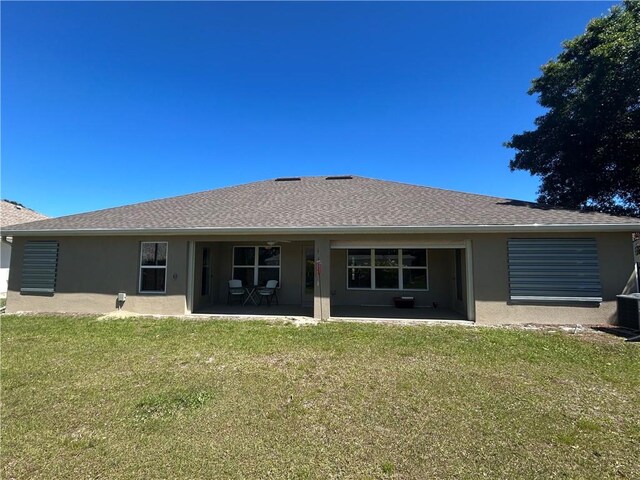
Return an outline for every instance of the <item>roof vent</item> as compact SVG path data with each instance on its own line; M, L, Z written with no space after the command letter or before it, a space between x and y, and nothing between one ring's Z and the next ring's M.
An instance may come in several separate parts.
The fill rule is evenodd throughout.
M354 178L351 176L330 176L325 178L327 179L325 180L349 180Z
M282 177L280 178L276 178L275 181L278 182L299 181L302 179L298 177Z

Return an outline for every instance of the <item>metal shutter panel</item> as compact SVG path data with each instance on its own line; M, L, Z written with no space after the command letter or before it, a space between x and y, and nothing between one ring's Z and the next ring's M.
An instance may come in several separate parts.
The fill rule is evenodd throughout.
M546 301L569 301L602 302L602 297L599 270L597 246L595 238L578 238L576 239L509 239L508 244L509 274L510 296L511 300Z
M28 241L25 245L23 257L22 276L20 293L51 294L55 292L59 246L57 241Z

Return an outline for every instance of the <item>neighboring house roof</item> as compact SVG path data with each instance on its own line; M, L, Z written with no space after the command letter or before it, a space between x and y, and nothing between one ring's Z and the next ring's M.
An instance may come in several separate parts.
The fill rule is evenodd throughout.
M5 200L0 201L0 228L4 228L11 225L20 224L33 221L50 218L46 216L17 203Z
M540 231L544 226L548 229L618 230L625 231L640 230L640 219L551 208L534 203L353 176L349 177L303 177L298 180L269 180L103 210L45 220L15 227L11 233L30 235L53 233L65 234L202 233L287 233L440 231L509 231L528 228Z

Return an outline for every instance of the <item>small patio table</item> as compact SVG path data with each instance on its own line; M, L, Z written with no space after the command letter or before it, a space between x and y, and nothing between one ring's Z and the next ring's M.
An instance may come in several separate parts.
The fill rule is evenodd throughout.
M258 306L258 299L256 296L257 289L260 288L256 285L252 285L250 286L246 286L245 289L247 295L242 305L246 305L250 300L252 302L254 306Z

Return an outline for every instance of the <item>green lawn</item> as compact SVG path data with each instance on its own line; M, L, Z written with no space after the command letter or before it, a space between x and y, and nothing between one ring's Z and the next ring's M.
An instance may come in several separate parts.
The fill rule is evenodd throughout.
M283 323L149 319L113 319L18 316L1 316L2 403L1 478L447 478L640 478L640 347L609 335L451 326L397 326L332 322L303 328Z

